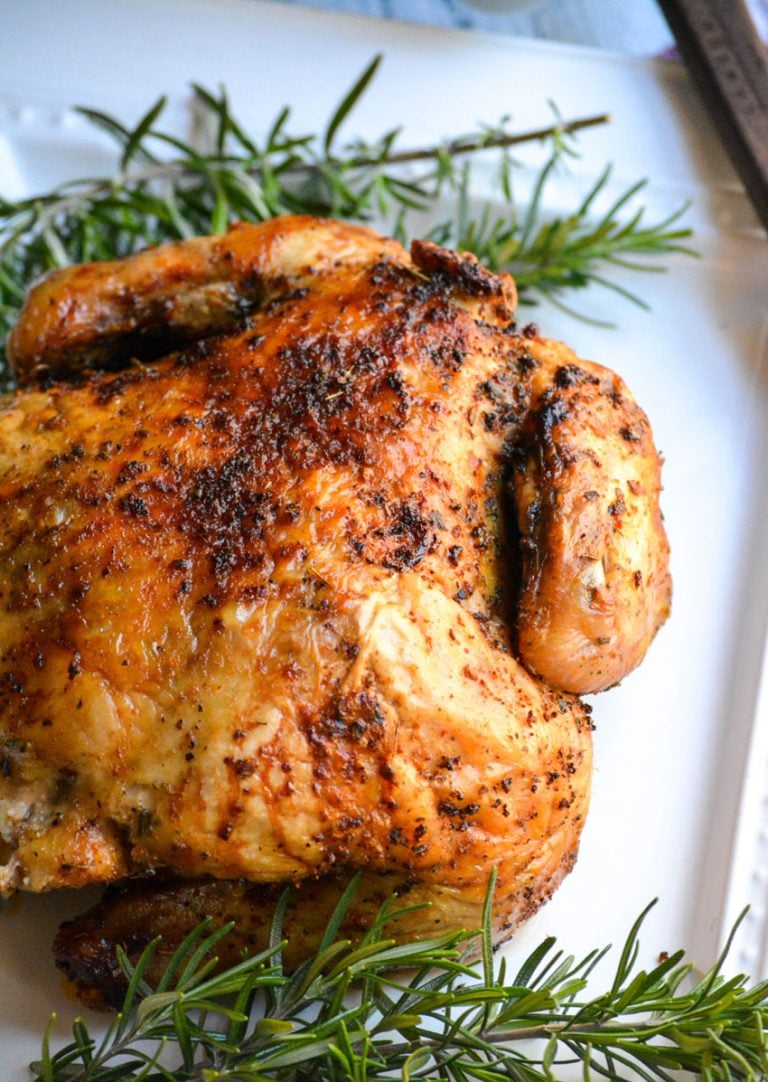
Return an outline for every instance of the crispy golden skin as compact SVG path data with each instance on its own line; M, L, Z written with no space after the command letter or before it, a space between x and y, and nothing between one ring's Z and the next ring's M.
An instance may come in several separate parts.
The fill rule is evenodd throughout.
M516 620L519 652L527 667L553 685L582 694L601 691L619 681L640 663L661 622L668 616L671 591L668 544L659 508L660 464L648 420L620 378L608 369L576 359L561 343L538 340L530 349L537 362L530 381L531 405L513 451L512 484L520 536L522 575Z
M512 281L424 242L407 252L363 227L288 217L110 263L57 272L33 291L11 344L21 382L51 384L6 398L0 407L0 584L5 603L0 624L0 837L0 892L112 881L161 869L184 879L204 877L211 907L218 880L232 880L221 895L255 903L253 886L332 877L334 868L367 868L371 892L396 884L435 904L423 927L477 925L491 866L499 867L495 922L501 936L537 907L572 865L588 803L591 749L589 716L574 694L612 684L639 661L668 607L667 545L658 511L659 461L646 419L618 378L554 343L515 332ZM152 897L141 882L114 895L66 940L84 947L106 921L115 939L131 899ZM182 350L112 375L91 370L142 348L153 358L171 336ZM513 495L518 513L505 532L505 501ZM68 947L60 947L69 970L84 979Z

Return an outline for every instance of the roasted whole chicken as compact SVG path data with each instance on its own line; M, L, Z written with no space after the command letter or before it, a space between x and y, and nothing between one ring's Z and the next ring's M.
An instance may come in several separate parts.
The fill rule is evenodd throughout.
M22 390L0 399L0 893L111 883L101 903L58 933L56 959L86 994L119 1003L123 986L114 944L136 952L160 930L168 952L203 915L237 919L229 954L262 941L273 902L286 884L296 884L287 927L294 959L311 949L352 871L364 870L347 930L363 929L383 897L396 890L432 905L403 917L399 935L478 925L492 867L498 869L493 922L501 940L547 899L574 862L589 799L592 724L578 696L615 684L640 661L669 607L668 547L659 511L660 462L646 417L617 375L514 323L515 285L467 256L415 241L411 252L363 227L289 216L103 263L56 271L33 289L8 346Z

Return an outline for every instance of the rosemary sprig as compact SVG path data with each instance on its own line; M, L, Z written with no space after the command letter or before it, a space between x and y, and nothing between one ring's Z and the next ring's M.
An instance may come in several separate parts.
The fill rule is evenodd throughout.
M402 913L388 903L359 946L334 937L352 894L349 890L339 904L318 952L290 976L281 969L279 907L268 949L219 974L213 973L215 947L230 926L214 931L204 922L180 946L155 989L143 979L158 942L150 944L133 967L122 953L119 960L130 981L125 1007L99 1042L81 1017L74 1022L72 1042L57 1052L51 1051L51 1025L44 1039L41 1060L31 1067L34 1077L45 1082L106 1082L114 1079L177 1082L214 1082L218 1080L348 1082L389 1078L537 1082L567 1077L662 1080L691 1076L709 1081L764 1079L768 1070L768 981L750 987L745 976L726 979L721 974L728 948L711 971L696 982L681 950L645 970L638 968L639 934L650 905L631 928L607 992L586 996L587 980L609 949L592 952L579 962L556 949L554 938L544 940L511 976L503 962L493 969L489 905L481 933L454 933L398 946L384 934ZM478 968L464 961L469 945L476 951L479 935L482 961Z
M114 140L119 151L119 172L112 178L89 178L64 184L45 194L17 201L0 199L0 342L16 320L28 286L47 270L70 263L119 257L170 240L224 231L232 220L260 221L284 213L304 213L375 222L405 241L411 214L418 211L419 229L445 244L474 251L491 269L512 268L524 302L542 294L558 299L562 293L594 282L617 287L605 274L617 265L643 267L642 257L684 250L689 231L678 224L682 210L656 225L644 226L641 210L621 218L641 185L632 186L606 213L593 217L594 205L609 180L607 170L573 213L555 218L545 212L549 182L563 161L574 154L573 136L580 130L607 121L604 115L564 121L556 112L554 124L522 134L508 131L509 119L432 147L402 150L398 148L399 128L392 128L371 143L356 139L340 144L339 133L375 75L382 57L375 57L345 96L320 134L290 134L290 108L283 108L261 141L246 132L235 116L226 93L194 85L195 135L188 143L160 127L166 98L157 100L132 129L102 111L81 108L80 113ZM525 141L544 141L550 152L525 210L519 210L513 194L514 146ZM489 149L498 153L498 196L474 217L468 212L474 183L470 159ZM0 355L0 387L11 382Z

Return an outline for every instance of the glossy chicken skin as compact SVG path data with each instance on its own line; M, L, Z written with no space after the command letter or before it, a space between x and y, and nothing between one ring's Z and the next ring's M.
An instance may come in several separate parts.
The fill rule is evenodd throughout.
M51 384L6 398L0 408L0 583L5 606L0 619L0 891L112 881L159 870L180 877L247 881L268 884L323 878L332 897L335 869L366 868L372 894L400 885L434 906L423 925L476 926L492 865L499 869L494 922L501 937L537 907L573 864L588 802L591 754L589 713L572 694L612 684L639 661L668 607L667 547L658 511L659 463L646 419L616 375L576 358L566 347L514 331L512 280L483 271L474 260L418 242L411 253L359 226L289 218L147 253L122 263L60 271L34 290L10 345L21 382ZM166 345L168 328L183 350L112 375L90 370L143 347L151 358ZM80 928L80 958L99 933L93 922ZM503 529L508 496L517 502L516 529Z

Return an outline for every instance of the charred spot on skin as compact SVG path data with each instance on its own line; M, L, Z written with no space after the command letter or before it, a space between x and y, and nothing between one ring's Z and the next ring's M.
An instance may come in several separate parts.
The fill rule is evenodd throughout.
M540 362L530 353L526 351L518 356L516 360L518 370L522 376L528 375L533 371L540 366ZM526 329L524 327L522 334Z
M631 443L634 442L642 442L642 432L636 427L630 427L628 426L620 428L619 433L623 440Z
M108 461L112 458L114 454L119 453L122 449L122 444L116 444L111 440L106 440L101 443L95 458L99 461Z
M571 363L560 367L555 371L554 381L555 385L560 388L565 388L574 386L586 382L594 384L600 383L597 377L588 373L582 368L575 364Z
M118 503L119 509L129 516L136 518L149 517L149 510L146 501L142 498L134 494L130 494L119 498Z
M374 750L380 743L385 728L386 718L375 694L363 691L339 697L329 703L324 714L307 718L305 722L307 737L317 755L325 758L335 746L344 745L348 751L356 745ZM383 768L378 769L382 777L388 777Z
M236 758L229 756L224 757L224 764L229 767L236 777L241 779L250 777L256 772L257 766L254 760L250 759Z
M425 499L420 495L412 495L401 501L395 501L386 508L389 521L386 527L373 531L372 537L383 541L385 545L385 552L380 559L381 565L389 570L402 571L411 569L419 564L429 552L433 552L439 541L434 531L432 518L424 509ZM387 546L388 539L395 539L397 543L391 547Z
M570 415L567 405L564 399L560 398L554 398L553 400L546 403L537 411L537 416L545 433L549 434L553 428L569 417Z
M4 682L9 690L14 694L21 695L25 695L25 687L21 679L13 672L6 672L4 675Z
M447 800L442 800L438 806L438 814L446 817L450 819L458 819L462 821L477 814L480 810L480 805L476 803L469 803L463 806ZM463 827L457 829L466 829L466 822Z
M76 771L69 768L60 768L53 785L50 795L51 804L57 805L62 804L70 798L78 776Z
M440 343L427 347L425 351L436 368L452 373L458 372L464 363L466 355L464 351L456 345L452 338L448 337Z
M413 240L411 247L411 255L415 266L431 276L436 275L444 276L447 280L446 284L457 286L470 295L475 296L490 296L496 294L505 294L505 280L502 276L494 274L483 267L475 257L468 253L456 253L440 247L432 242L424 240Z
M115 485L122 485L133 479L140 474L147 471L149 467L146 463L142 463L136 460L131 460L123 464L115 481Z
M462 545L453 545L447 551L447 558L449 563L454 567L458 565L463 549Z
M471 528L470 535L474 546L478 551L483 552L490 548L493 542L493 538L486 526L481 523ZM490 500L486 502L489 519L494 520L496 517L495 500Z
M358 816L351 816L347 815L340 818L338 824L338 830L342 833L357 829L363 825L364 820Z

